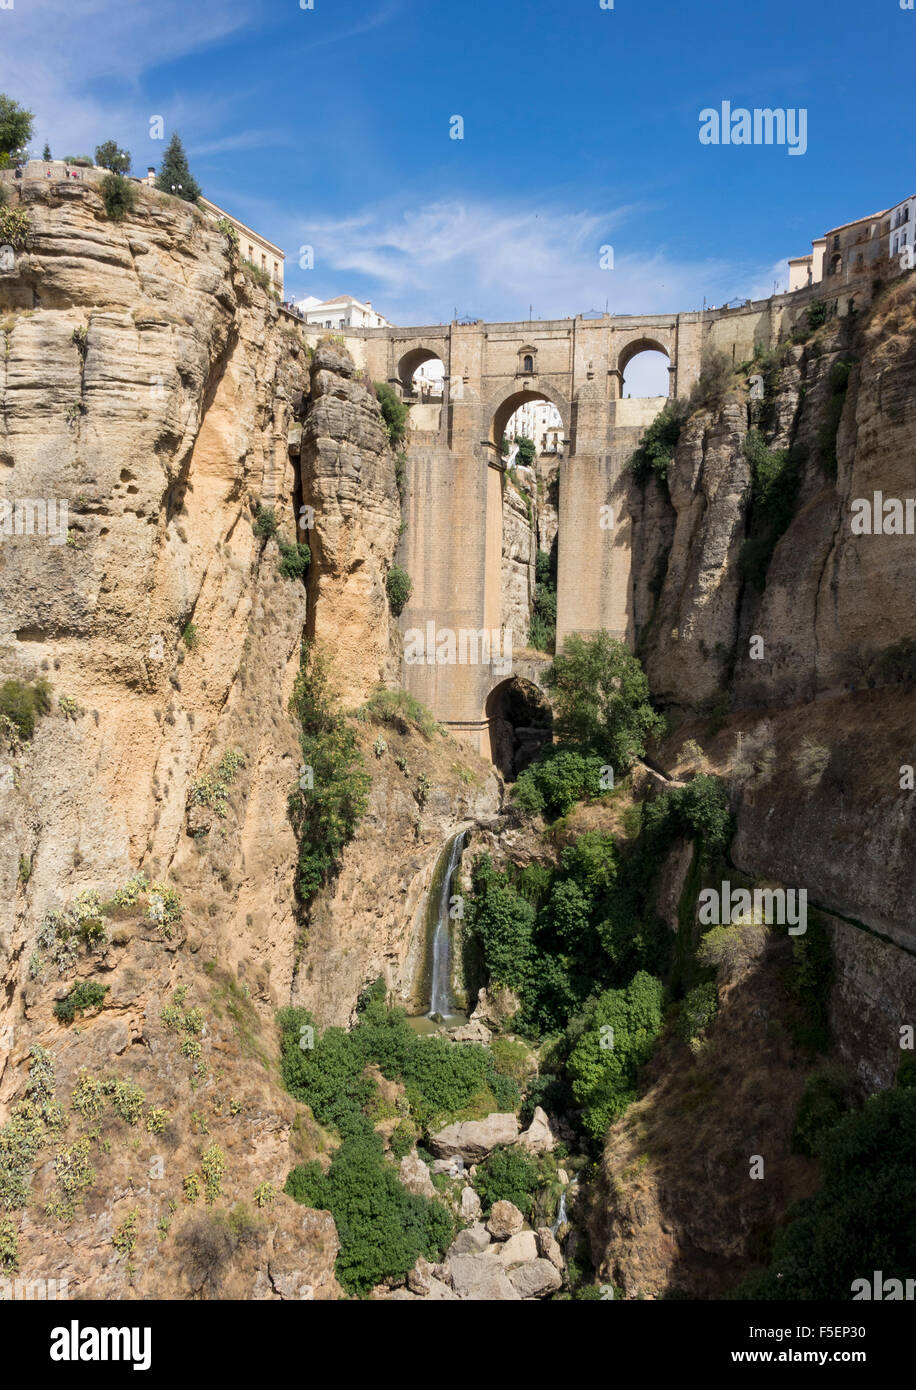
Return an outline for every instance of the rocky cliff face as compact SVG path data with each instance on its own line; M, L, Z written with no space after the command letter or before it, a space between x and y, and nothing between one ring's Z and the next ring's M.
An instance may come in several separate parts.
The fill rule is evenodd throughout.
M907 498L916 466L916 398L912 390L916 343L916 281L908 276L878 301L865 322L833 321L806 344L789 349L770 401L770 447L792 449L799 462L798 492L791 521L774 550L762 595L744 577L739 557L749 530L750 469L743 449L749 418L747 403L732 398L718 413L698 412L686 423L670 473L670 503L655 483L639 497L635 511L637 611L651 611L651 588L663 576L657 607L643 627L643 646L652 689L684 714L717 703L727 728L714 736L697 719L679 729L671 751L693 732L723 771L740 762L738 740L753 756L737 787L738 835L732 851L743 869L809 888L811 899L914 949L907 905L916 887L910 793L901 789L901 767L912 762L910 694L881 673L880 653L916 634L916 602L911 581L916 554L916 535L853 535L853 502L879 491L886 497ZM837 435L835 480L822 463L832 403L842 405ZM853 362L844 402L836 390L836 363ZM654 546L650 527L662 520Z
M316 526L309 534L313 559L308 578L309 610L308 634L331 653L337 686L348 706L362 703L382 674L396 674L389 653L395 649L392 638L397 629L390 616L384 581L397 544L401 515L394 470L378 405L345 351L330 343L320 343L311 362L309 403L301 434L300 461L304 505L315 508Z
M427 740L410 727L393 734L407 771L375 756L369 728L363 752L377 779L367 822L334 890L313 909L313 965L294 893L297 846L286 804L299 774L299 735L287 708L305 634L332 648L345 707L360 703L396 661L383 585L400 524L394 469L376 399L333 343L310 354L265 293L247 279L220 230L189 206L142 188L135 213L114 225L92 185L40 182L21 190L32 221L27 249L0 279L0 475L14 521L19 501L67 502L68 516L57 538L42 521L0 538L0 671L3 679L50 681L50 708L24 742L5 729L0 756L0 1117L35 1155L22 1172L27 1206L11 1203L21 1276L69 1278L71 1296L335 1298L336 1231L328 1214L306 1211L280 1193L292 1162L322 1155L325 1139L279 1084L273 1011L296 995L313 1003L320 1023L345 1021L360 986L381 972L410 1000L416 947L411 927L442 835L498 805L498 781L439 732ZM309 586L282 573L277 538L291 544L303 504L315 507ZM62 1020L53 1011L80 980L107 987L103 1008ZM427 800L418 776L425 768L435 789Z

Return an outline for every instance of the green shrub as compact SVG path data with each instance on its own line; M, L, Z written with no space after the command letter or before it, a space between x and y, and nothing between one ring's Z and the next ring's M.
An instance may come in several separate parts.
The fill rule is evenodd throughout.
M217 767L207 772L193 784L190 799L191 805L202 805L212 809L219 819L226 818L229 794L239 769L246 764L244 757L238 750L228 749L223 755Z
M273 288L269 272L246 258L241 258L240 266L247 277L264 290L269 291Z
M0 202L0 244L10 245L14 250L21 250L25 249L31 225L31 216L28 209L19 206L11 207L4 202Z
M414 1127L408 1121L402 1121L395 1127L390 1139L390 1146L395 1159L399 1160L408 1154L413 1148L416 1138Z
M299 542L288 542L278 537L278 547L281 555L280 572L284 577L296 580L302 580L308 569L311 559L311 553L310 548L307 544Z
M25 740L32 739L37 718L48 713L51 708L51 687L47 680L39 678L28 684L17 679L8 679L0 687L0 715L9 720L18 732L19 737Z
M54 1014L60 1022L71 1023L77 1014L81 1014L91 1009L100 1009L110 988L91 981L83 981L76 984L64 999L56 1002L54 1006Z
M347 1292L365 1297L373 1286L387 1278L405 1276L421 1256L434 1261L440 1258L454 1236L454 1219L442 1202L410 1194L400 1182L394 1165L384 1159L381 1139L371 1131L346 1138L334 1154L327 1175L314 1163L299 1165L289 1175L284 1191L302 1204L332 1212L340 1241L335 1273Z
M684 1041L691 1042L706 1030L714 1019L718 1009L718 994L715 982L705 980L689 991L682 1002L680 1020L680 1032Z
M556 745L551 747L519 774L511 792L512 801L520 810L529 814L542 813L550 819L565 815L578 800L602 794L602 758L593 754L584 754Z
M275 510L271 508L266 508L258 504L252 526L254 534L265 541L276 536L278 525Z
M356 714L362 722L373 721L392 726L404 735L415 729L430 739L439 729L439 724L428 709L405 690L378 688Z
M702 359L700 375L691 390L689 398L689 410L694 411L699 409L708 410L716 410L723 405L733 387L732 379L735 368L730 357L723 352L712 349L705 352Z
M676 400L666 404L645 431L637 448L629 458L626 467L630 469L638 483L645 484L653 474L661 483L667 483L668 470L673 459L686 416L684 403Z
M529 644L537 650L553 653L555 648L557 600L556 552L552 555L538 550L536 560L536 584L529 630Z
M400 565L394 564L389 568L386 578L386 590L391 610L395 617L399 617L410 597L412 590L412 582L407 572Z
M485 1212L489 1212L496 1201L511 1201L527 1218L533 1212L533 1197L541 1183L540 1166L537 1159L517 1147L497 1147L478 1165L474 1185L482 1203Z
M607 1128L635 1098L636 1074L651 1053L662 1026L662 981L640 971L625 989L608 990L589 1003L572 1032L579 1034L567 1063L574 1099L582 1108L582 1120L587 1131L596 1139L602 1137Z
M312 769L313 787L301 787L289 795L290 818L299 840L299 851L296 889L301 901L308 902L335 870L341 853L354 834L366 807L371 780L365 771L354 733L336 709L330 692L326 662L306 641L302 648L299 671L290 702L290 712L298 718L301 729L300 743L303 765Z
M762 435L755 427L745 437L745 455L751 467L752 478L751 499L751 534L742 547L739 557L739 568L759 592L763 592L770 562L778 541L788 528L793 515L800 481L800 462L797 453L788 449L772 450L767 447Z
M842 1067L829 1063L813 1071L807 1078L804 1092L797 1111L792 1137L792 1148L796 1152L811 1156L818 1154L823 1138L857 1102L854 1080Z
M187 650L192 651L198 647L200 642L199 634L195 624L192 622L188 622L183 629L181 636Z
M133 184L119 173L108 173L102 183L102 196L107 216L115 222L120 222L134 209L136 202L136 192Z
M375 382L374 387L380 406L389 442L392 448L398 449L405 439L409 409L399 398L394 389L386 382Z

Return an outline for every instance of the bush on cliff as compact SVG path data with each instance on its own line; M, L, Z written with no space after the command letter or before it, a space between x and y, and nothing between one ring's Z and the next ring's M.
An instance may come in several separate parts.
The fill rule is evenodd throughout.
M336 869L342 851L353 836L367 803L371 780L364 768L353 730L336 707L330 690L326 663L307 641L303 643L299 671L290 701L290 711L299 719L301 730L300 743L303 768L298 789L289 794L289 814L300 843L296 888L301 901L306 904Z
M400 565L392 564L388 571L386 578L386 590L391 610L395 617L399 617L409 599L412 592L412 582L407 572Z
M135 208L136 194L133 184L119 173L108 173L102 183L102 196L108 218L119 223Z
M374 382L374 389L380 405L390 445L397 449L403 442L406 435L408 408L400 399L392 387L386 382Z
M662 483L666 483L669 466L673 460L676 448L686 416L686 410L682 402L675 400L665 405L643 434L640 444L628 460L627 465L638 483L643 484L653 475Z

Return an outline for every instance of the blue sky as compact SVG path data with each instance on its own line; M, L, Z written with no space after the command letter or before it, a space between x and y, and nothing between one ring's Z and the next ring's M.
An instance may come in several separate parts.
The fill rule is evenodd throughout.
M914 191L912 135L916 12L900 10L900 0L775 0L757 8L734 0L616 0L612 11L590 0L314 0L314 10L301 10L299 0L155 0L14 0L13 10L0 10L0 88L36 111L35 149L49 139L55 155L88 152L107 137L131 149L135 173L160 159L164 142L149 140L150 117L162 115L167 136L178 129L204 193L285 247L287 292L297 297L348 292L370 300L397 323L437 323L465 313L498 319L562 317L591 309L660 313L769 292L786 277L785 257L804 253L825 229L898 201ZM699 112L727 100L736 106L808 109L808 153L795 158L783 147L708 147L698 143ZM314 246L314 270L299 269L299 247ZM600 246L614 247L614 270L599 268ZM453 115L465 119L465 139L448 138Z

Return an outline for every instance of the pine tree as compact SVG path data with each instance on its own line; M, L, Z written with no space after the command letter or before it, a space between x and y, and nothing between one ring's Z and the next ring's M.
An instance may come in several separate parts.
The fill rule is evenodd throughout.
M202 191L190 172L186 155L179 137L176 132L172 137L166 150L156 183L157 190L173 194L189 202L196 202Z
M43 148L42 159L47 162L51 162L52 158L51 150L49 144L46 142Z

